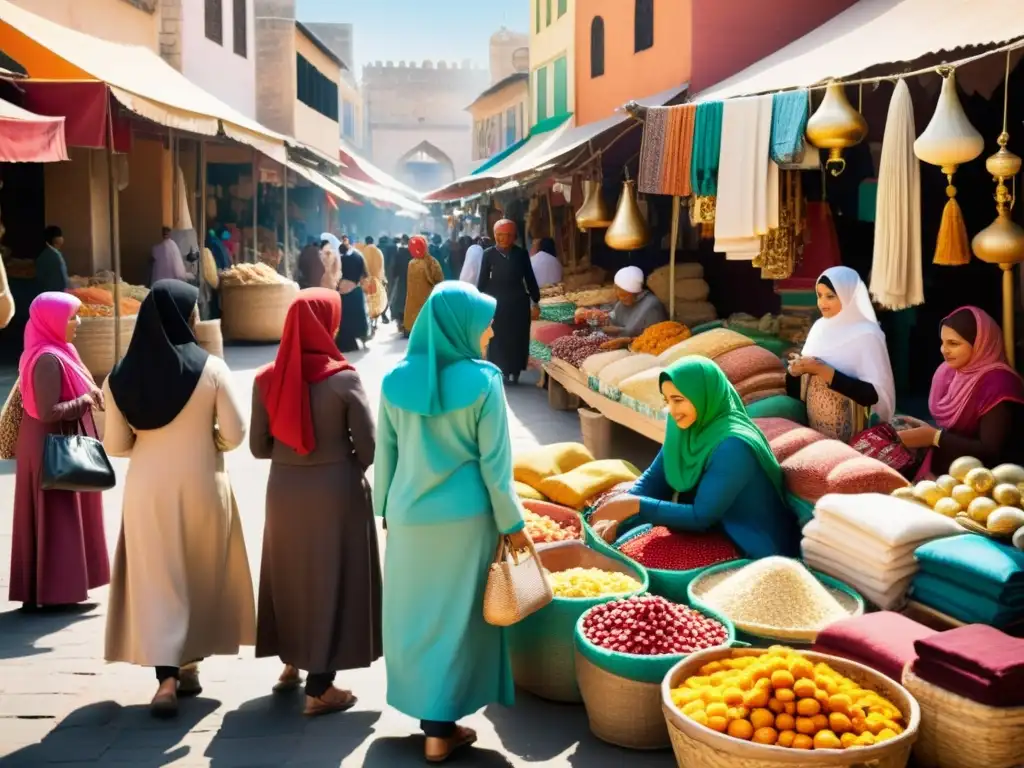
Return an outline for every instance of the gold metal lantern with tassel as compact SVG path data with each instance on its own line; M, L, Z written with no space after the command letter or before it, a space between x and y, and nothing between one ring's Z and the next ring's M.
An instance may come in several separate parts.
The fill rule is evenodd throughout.
M957 191L953 183L953 176L959 166L976 159L984 149L984 139L970 122L964 111L957 95L954 71L943 67L939 72L944 78L937 106L930 123L914 143L914 154L922 161L940 167L948 182L946 190L948 200L944 209L933 260L934 264L956 266L970 263L970 254L966 228L960 208L955 198Z
M586 180L584 184L584 202L576 214L576 223L581 232L593 229L600 229L609 227L613 220L613 214L606 202L602 193L602 183L597 180Z
M844 86L837 82L832 82L827 87L824 99L807 123L806 130L806 138L816 148L829 150L829 157L826 163L833 176L839 176L845 169L846 163L842 155L844 149L857 145L867 136L868 128L866 120L847 100Z
M1024 229L1011 219L1012 210L1015 200L1014 195L1005 183L1017 177L1022 165L1021 158L1008 150L1007 113L1010 57L1008 53L1006 76L1004 87L1004 111L1003 130L997 140L1000 149L986 160L986 167L997 183L995 194L997 213L995 221L975 236L972 242L973 253L982 261L998 265L1002 269L1003 309L1003 331L1006 354L1011 365L1015 364L1014 322L1013 267L1024 260Z
M621 251L629 251L643 248L649 241L649 230L646 222L640 210L637 199L636 185L634 181L628 179L623 182L623 187L614 219L606 232L605 241L610 248Z

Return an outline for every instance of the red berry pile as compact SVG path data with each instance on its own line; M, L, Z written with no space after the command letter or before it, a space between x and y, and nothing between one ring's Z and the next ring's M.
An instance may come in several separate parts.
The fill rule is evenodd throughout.
M595 606L587 613L583 626L584 636L593 644L612 651L647 656L677 654L687 654L727 643L728 635L726 628L719 622L683 605L675 604L659 596L640 595Z
M658 526L620 545L619 551L644 566L652 569L681 571L707 567L740 558L740 553L730 539L724 533L675 533L662 526Z

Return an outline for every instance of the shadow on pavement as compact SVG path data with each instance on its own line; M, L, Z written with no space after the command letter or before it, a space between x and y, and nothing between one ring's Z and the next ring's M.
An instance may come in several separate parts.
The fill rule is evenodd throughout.
M84 603L72 606L44 609L34 612L28 612L18 609L0 613L0 659L13 659L34 656L46 653L51 649L35 645L39 639L59 632L82 620L98 618L99 614L92 616L87 615L96 608L96 604Z
M402 738L390 737L375 740L368 750L362 764L363 768L404 768L408 766L424 766L425 762L423 753L424 739L422 735ZM446 762L445 765L461 765L476 768L506 768L512 765L505 757L495 751L471 747L460 751Z

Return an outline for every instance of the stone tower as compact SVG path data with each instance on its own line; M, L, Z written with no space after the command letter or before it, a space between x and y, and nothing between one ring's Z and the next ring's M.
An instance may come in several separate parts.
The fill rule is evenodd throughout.
M503 27L490 38L490 75L491 85L495 84L520 71L529 71L528 65L529 35L511 31ZM519 59L525 59L525 69L521 68Z

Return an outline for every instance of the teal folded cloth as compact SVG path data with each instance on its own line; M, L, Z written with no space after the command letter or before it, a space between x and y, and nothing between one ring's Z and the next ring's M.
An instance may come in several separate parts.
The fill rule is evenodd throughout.
M858 191L858 221L873 223L876 221L877 201L878 183L877 179L866 179L860 185Z
M1024 619L1024 606L1013 607L1005 605L955 583L927 573L918 573L913 580L910 591L910 595L912 599L961 621L968 623L979 623L1001 628Z
M702 197L717 196L717 185L721 144L722 123L724 108L723 102L704 102L697 105L694 130L693 149L691 164L691 183L694 194Z
M809 114L809 103L807 89L773 94L770 148L770 158L778 164L787 164L794 163L802 157L804 149L804 137Z
M1013 601L1024 591L1024 551L977 534L965 534L931 541L917 548L914 553L922 572L953 582L971 591L981 593L994 600Z

